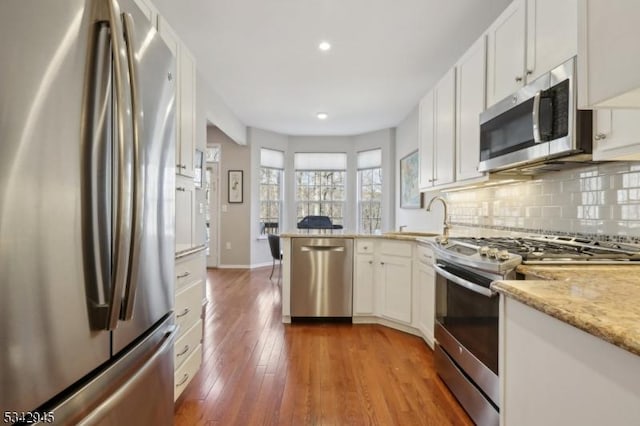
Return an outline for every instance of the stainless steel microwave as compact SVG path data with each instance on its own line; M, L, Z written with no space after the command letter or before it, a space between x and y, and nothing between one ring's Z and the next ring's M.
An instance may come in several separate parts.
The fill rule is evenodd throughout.
M513 95L504 99L480 114L480 154L479 171L501 171L509 169L533 170L545 164L560 164L587 161L591 159L592 136L592 110L577 110L576 89L576 65L574 57L520 89Z

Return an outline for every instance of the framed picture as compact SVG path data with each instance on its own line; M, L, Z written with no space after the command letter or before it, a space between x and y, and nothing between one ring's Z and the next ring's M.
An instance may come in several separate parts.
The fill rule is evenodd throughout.
M407 209L417 209L422 207L422 198L419 189L419 155L417 150L400 159L400 207Z
M243 203L243 170L228 170L228 203Z
M204 155L203 151L196 149L195 152L194 176L194 186L198 188L202 188L203 178L203 163Z

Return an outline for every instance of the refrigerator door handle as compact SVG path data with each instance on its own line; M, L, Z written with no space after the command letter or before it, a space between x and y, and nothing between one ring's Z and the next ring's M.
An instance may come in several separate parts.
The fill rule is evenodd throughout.
M108 5L108 19L111 30L111 38L113 57L116 109L115 107L116 121L117 154L116 163L117 170L116 211L115 226L113 279L111 288L110 301L106 329L113 330L117 327L121 307L123 290L129 274L131 242L132 204L132 134L130 120L130 94L127 82L130 80L123 30L118 6L115 0L109 0Z
M139 80L138 65L135 55L135 39L133 16L128 13L123 13L122 18L127 57L128 68L130 79L133 133L133 196L132 233L130 267L125 288L125 294L120 315L120 320L131 320L133 316L133 311L138 280L138 270L140 263L140 247L142 242L145 190L144 176L142 169L144 150L140 139L144 129L142 128L143 116L142 100L139 90Z

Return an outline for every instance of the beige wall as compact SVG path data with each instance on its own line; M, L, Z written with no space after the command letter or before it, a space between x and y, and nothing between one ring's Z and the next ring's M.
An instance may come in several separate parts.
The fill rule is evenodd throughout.
M244 145L239 145L218 128L209 126L207 133L207 144L221 144L220 169L220 224L219 233L220 239L219 243L220 253L219 262L222 267L228 266L247 267L251 264L250 226L251 210L251 181L252 177L251 162L251 148ZM243 204L228 204L228 170L243 170ZM227 249L227 243L231 245Z

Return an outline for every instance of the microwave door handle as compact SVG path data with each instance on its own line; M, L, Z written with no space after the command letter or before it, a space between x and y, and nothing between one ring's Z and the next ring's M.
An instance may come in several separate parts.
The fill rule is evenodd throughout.
M533 102L532 118L533 126L533 131L534 143L541 143L542 141L540 131L540 109L541 95L541 91L539 91L534 95Z
M490 289L471 282L466 280L451 273L442 268L443 265L439 264L432 265L437 273L456 284L461 286L481 295L491 298L497 294Z

